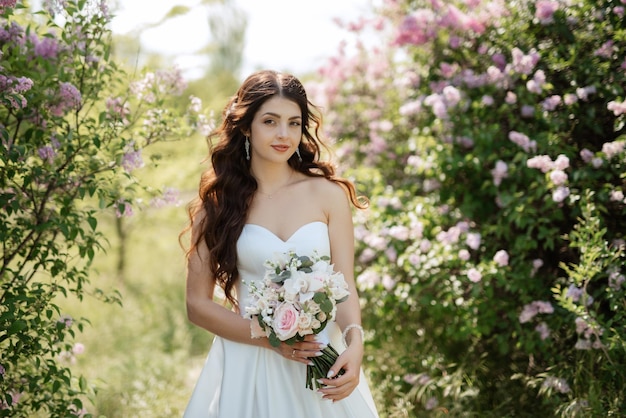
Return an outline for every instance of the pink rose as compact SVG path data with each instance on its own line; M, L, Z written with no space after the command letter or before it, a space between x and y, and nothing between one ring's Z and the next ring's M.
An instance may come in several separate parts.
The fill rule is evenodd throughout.
M298 330L299 312L292 303L282 302L276 309L274 313L273 323L272 326L278 338L282 341L287 340L295 336Z

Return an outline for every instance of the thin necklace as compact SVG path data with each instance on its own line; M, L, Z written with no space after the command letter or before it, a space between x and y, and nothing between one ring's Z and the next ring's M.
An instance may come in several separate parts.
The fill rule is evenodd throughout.
M278 187L275 191L271 193L267 193L262 191L259 189L256 190L261 194L267 196L268 199L272 199L274 195L278 194L280 191L291 183L291 179L293 176L294 171L292 170L290 175L288 179L282 186Z

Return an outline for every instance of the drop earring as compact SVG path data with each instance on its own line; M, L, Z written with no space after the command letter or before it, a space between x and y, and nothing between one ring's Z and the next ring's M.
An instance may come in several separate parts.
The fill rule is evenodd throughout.
M298 157L299 162L302 162L302 158L301 156L299 146L296 150L296 153Z
M247 136L246 137L245 142L244 144L246 156L246 160L250 160L250 142Z

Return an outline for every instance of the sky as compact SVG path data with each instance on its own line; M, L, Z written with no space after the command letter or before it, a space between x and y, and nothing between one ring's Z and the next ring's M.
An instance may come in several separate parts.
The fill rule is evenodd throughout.
M248 22L241 78L258 68L268 68L291 72L298 76L315 71L323 64L324 60L337 52L341 40L350 38L350 33L340 28L333 21L334 17L351 23L361 16L371 14L371 0L233 0L247 15ZM193 54L210 42L210 31L208 25L208 9L199 6L201 0L118 0L119 8L112 23L113 32L123 34L136 30L146 24L158 22L163 18L173 5L183 5L194 8L193 12L170 20L166 23L144 30L140 38L143 50L158 52L169 56L189 79L200 75L201 67L206 65L208 59Z

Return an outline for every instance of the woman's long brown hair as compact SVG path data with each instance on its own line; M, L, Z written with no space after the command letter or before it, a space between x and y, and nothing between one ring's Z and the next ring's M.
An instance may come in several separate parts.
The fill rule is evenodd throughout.
M353 184L346 179L336 177L334 168L330 163L320 161L320 151L328 148L320 139L319 131L322 123L320 111L307 98L303 85L294 76L273 71L259 71L249 76L230 100L223 111L221 124L209 137L209 145L215 137L217 142L210 151L211 167L202 174L199 189L199 196L189 207L190 225L183 233L189 230L197 215L203 211L205 215L200 221L201 233L191 245L188 255L204 240L209 250L209 266L216 283L223 289L228 302L238 307L233 290L238 277L236 244L245 224L252 199L258 185L250 170L250 163L244 150L245 132L249 132L254 116L265 101L275 96L285 97L299 105L302 115L303 136L299 145L301 160L294 154L288 161L291 168L311 177L323 177L344 187L352 203L359 208L366 206L357 196Z

